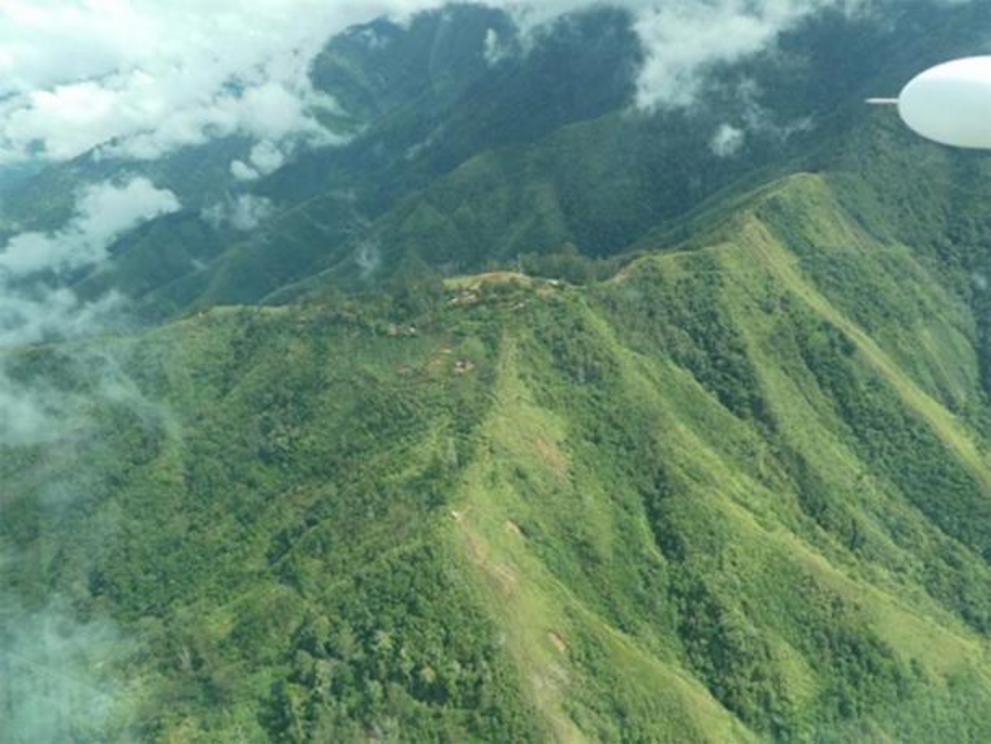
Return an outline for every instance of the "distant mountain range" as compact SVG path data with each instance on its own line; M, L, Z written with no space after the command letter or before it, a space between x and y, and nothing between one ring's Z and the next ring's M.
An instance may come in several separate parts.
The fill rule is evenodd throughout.
M516 262L520 255L554 253L569 243L591 257L623 253L649 233L677 232L686 215L712 195L747 189L790 170L831 168L851 132L869 125L872 114L859 105L867 94L894 92L917 71L947 55L980 51L987 12L979 3L947 8L899 3L880 24L875 17L825 12L785 35L774 48L736 65L711 70L694 108L646 113L634 111L633 100L642 51L625 12L603 8L564 18L524 44L503 12L466 4L419 16L406 27L383 21L353 29L332 41L312 66L313 84L336 99L342 114L327 125L352 139L349 145L301 152L258 182L241 182L231 176L231 162L248 159L248 141L228 138L147 163L83 158L48 168L4 196L2 221L30 229L54 229L70 217L77 190L88 183L140 172L179 196L185 209L120 240L112 267L75 280L89 297L114 286L140 301L150 313L172 315L190 306L262 300L289 286L332 283L348 289L368 277L369 254L375 256L373 278L392 275L406 265L423 263L448 275ZM249 232L209 217L246 198L269 200L271 207ZM485 49L494 37L506 51L495 60ZM729 131L733 153L716 141Z

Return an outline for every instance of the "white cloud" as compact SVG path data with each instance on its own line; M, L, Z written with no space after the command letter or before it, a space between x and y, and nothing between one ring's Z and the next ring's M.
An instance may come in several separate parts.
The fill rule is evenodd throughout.
M737 154L743 146L745 142L746 136L744 131L729 124L722 124L718 129L710 142L710 149L715 156L722 158L730 157Z
M746 79L739 83L735 92L738 109L738 115L745 133L757 135L783 142L797 134L809 131L814 128L815 122L812 116L804 116L781 122L777 120L773 112L764 107L760 102L762 92L757 82L752 79Z
M4 352L11 347L54 339L73 338L90 333L95 329L106 327L116 319L122 307L122 298L113 292L93 302L83 302L68 288L53 288L42 282L15 287L0 280L0 447L34 445L55 441L65 434L79 407L79 402L74 396L41 386L36 382L18 382L10 377Z
M252 165L260 174L267 175L279 169L286 161L286 154L270 140L263 140L254 146L250 154L250 160Z
M251 181L256 180L262 176L271 174L285 164L287 156L284 150L268 139L260 141L253 147L248 158L249 164L237 159L231 163L230 170L235 179L242 181Z
M0 163L38 156L60 161L101 146L104 153L128 158L153 159L173 149L236 132L283 149L285 143L333 144L340 141L318 124L318 113L336 103L314 91L307 76L310 63L329 37L350 25L385 15L399 18L444 4L437 0L171 0L5 0L0 3ZM507 9L526 31L569 11L610 4L629 10L644 44L647 57L639 78L637 104L644 108L691 103L698 92L699 72L715 62L731 62L771 44L779 34L825 6L856 8L871 0L620 0L609 4L589 0L488 0L486 4ZM484 53L498 55L498 39L489 35ZM251 175L247 168L236 168L242 179ZM265 166L243 163L262 174Z
M647 109L662 105L684 106L694 102L702 79L699 73L712 64L737 61L768 46L783 32L826 7L855 8L862 5L855 0L714 0L671 0L664 3L644 3L637 15L636 29L644 44L647 57L638 82L637 105Z
M230 170L232 176L239 181L250 181L257 180L260 176L259 172L247 164L240 160L236 160L231 163Z
M489 5L499 5L509 10L524 31L529 31L567 12L599 6L619 7L630 12L645 52L645 60L637 81L636 106L648 110L660 107L685 107L695 102L707 68L718 63L731 63L761 50L774 43L781 34L795 27L804 20L826 8L836 8L852 14L876 6L883 0L605 0L497 0Z
M354 256L354 260L360 270L363 277L367 277L374 273L378 269L382 262L382 257L380 248L377 242L373 241L366 241L360 245Z
M124 184L106 183L90 186L79 194L74 217L60 230L50 233L25 233L12 238L0 251L0 446L34 444L54 440L64 431L68 413L74 404L66 395L13 381L5 369L4 351L11 347L54 339L75 338L115 323L122 309L123 297L112 292L85 303L70 288L49 284L50 275L98 264L108 258L107 249L124 233L153 218L176 211L181 207L173 192L158 189L146 178L135 178Z
M66 288L54 288L44 283L38 283L26 288L16 288L0 285L0 348L58 338L73 338L83 335L93 328L102 327L115 317L123 302L119 295L112 293L92 302L81 302L75 293Z
M494 66L509 56L512 50L505 45L498 32L495 29L489 28L486 34L483 53L486 61L489 66Z
M10 240L0 251L0 279L15 279L42 271L66 272L98 262L106 258L106 249L120 236L147 220L176 211L181 207L172 191L157 189L147 178L135 178L123 185L105 183L87 188L78 198L75 217L62 229L53 233L23 233Z
M250 231L256 228L274 213L274 205L269 199L248 194L244 194L225 203L220 203L203 210L203 217L216 227L229 226L236 230L244 232Z
M112 292L92 302L82 303L71 289L52 285L49 280L51 274L59 274L98 264L108 258L107 249L124 233L153 218L176 211L181 207L173 192L158 189L146 178L135 178L124 184L103 183L86 188L78 197L75 216L60 230L50 233L23 233L10 240L0 251L0 348L34 342L53 337L75 337L98 325L118 312L122 299Z
M12 381L0 369L0 446L16 445L21 446L30 446L50 441L54 423L61 409L62 397L43 393Z
M432 3L389 0L326 2L322 0L201 0L172 0L3 0L0 11L0 162L22 159L38 152L50 160L64 160L106 143L107 154L143 159L155 158L172 149L234 132L262 139L297 137L320 144L338 141L317 123L318 112L335 104L312 89L307 74L309 64L327 39L347 26L387 13L400 15Z

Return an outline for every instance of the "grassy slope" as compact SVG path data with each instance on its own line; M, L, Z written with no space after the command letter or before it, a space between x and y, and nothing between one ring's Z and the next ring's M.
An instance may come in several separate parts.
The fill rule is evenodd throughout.
M0 583L34 612L54 590L80 619L111 618L132 651L107 674L130 680L106 726L171 741L302 739L709 741L979 740L991 722L991 680L983 667L991 618L991 496L977 347L978 324L968 306L919 254L852 219L832 179L801 174L778 183L725 216L706 247L644 257L609 282L575 289L497 275L472 294L472 283L451 283L446 299L419 320L415 336L377 310L310 305L274 310L213 310L134 340L106 344L153 406L141 416L112 395L92 413L88 435L55 448L7 452L0 475L12 487L0 536ZM59 351L23 353L19 366L79 390ZM50 493L67 483L83 484L86 498L54 503ZM856 280L836 281L837 264Z

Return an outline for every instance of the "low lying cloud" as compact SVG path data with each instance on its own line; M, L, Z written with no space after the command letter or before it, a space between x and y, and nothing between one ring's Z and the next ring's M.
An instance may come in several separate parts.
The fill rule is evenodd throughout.
M0 283L0 352L6 347L62 338L75 338L87 334L90 329L108 326L107 321L118 313L124 299L116 293L109 293L101 298L84 302L70 289L62 287L53 287L43 281L15 287Z
M15 290L0 283L0 447L33 446L57 441L73 428L76 413L81 407L79 398L64 391L52 389L37 382L29 383L11 376L9 366L13 347L49 340L77 338L116 324L123 306L122 299L114 292L96 301L82 302L71 290L63 288L53 289L43 283Z
M644 44L646 59L638 81L636 102L640 108L649 109L660 105L685 106L694 102L707 67L719 63L732 63L765 48L784 32L825 7L855 8L862 3L839 0L766 0L759 2L747 0L672 0L664 3L638 3L636 29Z
M368 277L378 270L382 262L382 257L380 247L377 241L371 240L363 242L358 248L354 255L354 260L364 278Z
M717 130L710 143L710 149L715 156L722 158L731 157L739 152L743 146L746 140L746 133L741 129L729 124L722 124Z
M86 498L85 481L91 470L84 450L102 438L93 411L117 404L160 430L166 426L161 408L147 402L104 344L84 352L71 344L59 350L30 349L25 346L51 340L73 339L97 332L119 322L125 305L120 297L112 293L84 303L62 280L64 274L106 261L109 247L123 234L146 221L180 209L176 196L141 177L127 181L95 184L79 193L74 216L62 228L48 233L22 233L0 247L0 455L6 456L8 448L39 447L38 464L0 490L0 517L12 498L38 498L38 533L30 538L43 546L47 520L58 521L65 501ZM21 585L43 550L15 553L5 536L0 542L0 742L128 741L133 689L121 677L121 665L132 649L112 623L97 620L81 621L70 605L48 596L44 605L25 608L13 587ZM40 370L60 370L44 382ZM63 472L54 463L65 462ZM10 582L9 575L23 577Z
M511 45L507 45L496 30L490 28L487 32L484 43L484 56L486 61L489 66L494 66L513 54L513 49Z
M736 156L751 137L758 138L775 143L784 143L794 136L812 130L815 126L815 120L810 115L783 121L760 103L762 92L757 82L748 78L738 83L733 93L735 114L732 120L722 123L711 138L709 145L710 151L719 158L726 158Z
M123 710L125 691L114 681L106 677L111 661L119 657L123 647L117 632L107 623L80 624L54 605L39 611L29 612L22 610L14 599L1 596L4 605L0 609L0 715L0 740L7 742L103 741L108 733L126 737L127 719L114 720Z
M203 218L217 228L229 227L242 232L250 231L256 228L273 214L275 209L274 204L269 199L248 194L243 194L227 202L214 205L203 211Z
M251 181L270 174L282 167L288 158L284 148L279 146L269 139L260 141L252 148L247 161L235 160L231 165L231 173L238 181Z
M61 407L52 398L26 386L13 382L0 373L0 446L32 446L50 441L52 422L59 417Z
M308 74L310 63L330 36L353 24L383 15L399 16L436 3L395 0L326 2L322 0L252 0L179 0L167 3L151 0L8 0L0 5L0 163L30 159L67 160L98 147L107 156L151 160L179 147L198 144L215 137L239 134L262 140L294 139L317 144L332 144L341 140L318 124L320 111L336 108L335 101L313 90Z
M0 446L30 445L58 439L69 417L72 400L63 394L14 380L9 373L7 359L14 347L46 341L78 338L116 323L124 305L122 296L112 292L84 302L60 280L69 272L98 265L108 259L108 248L122 235L149 220L177 211L181 205L172 192L157 188L146 178L135 178L123 183L103 183L88 187L78 196L75 216L61 229L48 233L23 233L9 240L0 250Z
M62 228L51 233L30 232L17 235L0 248L0 348L39 341L49 336L75 337L118 307L120 298L112 293L89 303L81 303L73 291L59 284L59 279L69 272L96 265L108 259L108 248L125 233L152 219L178 211L182 205L171 191L156 188L147 178L138 177L124 183L103 183L87 187L78 197L74 217Z
M23 233L15 237L0 249L0 277L9 281L40 271L62 273L99 262L106 258L106 249L118 238L147 220L180 210L179 200L171 191L157 189L148 179L139 177L121 185L107 183L88 187L78 198L75 216L68 225L54 233Z
M320 112L336 109L338 103L311 87L309 66L328 39L349 26L384 16L400 19L444 5L440 0L251 0L175 0L8 0L0 5L0 164L35 158L64 161L96 148L104 155L132 159L155 159L174 149L233 134L250 137L272 152L299 145L330 145L345 141L320 124ZM854 12L878 4L881 0L573 0L482 0L483 4L507 10L526 33L566 13L608 4L628 10L644 46L645 61L638 78L636 105L644 109L692 104L708 67L737 60L773 44L780 34L827 7ZM264 156L233 164L234 177L248 181L267 172ZM490 33L480 54L495 63L507 52L496 35Z

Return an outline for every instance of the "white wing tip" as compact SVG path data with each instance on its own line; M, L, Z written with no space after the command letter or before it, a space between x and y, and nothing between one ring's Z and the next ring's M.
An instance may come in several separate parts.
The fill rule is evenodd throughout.
M866 100L866 103L870 105L881 106L891 106L899 104L899 99L895 98L870 98Z

